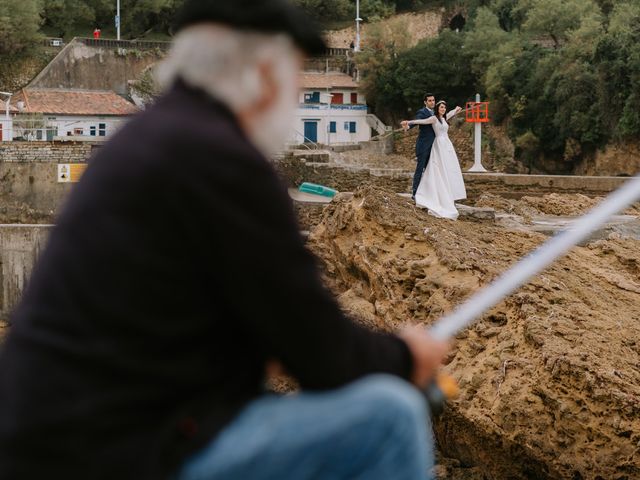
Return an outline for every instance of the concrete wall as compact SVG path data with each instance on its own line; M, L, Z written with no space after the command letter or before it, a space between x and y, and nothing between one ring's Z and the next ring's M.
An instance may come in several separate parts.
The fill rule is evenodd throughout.
M164 54L160 49L148 49L141 43L123 41L119 42L93 42L82 39L73 39L55 58L32 82L29 86L33 88L69 88L95 90L112 90L121 95L128 95L128 81L137 79L146 68L160 60Z
M35 263L45 245L52 227L51 225L0 225L0 320L8 320L9 315L20 299Z
M486 173L463 173L468 197L473 200L486 192L507 197L518 198L525 195L540 195L548 193L580 193L585 195L600 196L605 195L622 185L627 179L623 177L588 177L580 176L497 174ZM286 156L277 162L277 167L287 184L294 188L305 182L316 183L330 187L342 192L354 191L357 187L365 183L390 189L399 193L409 193L413 171L394 169L379 169L339 165L330 163L310 162L296 156Z
M366 184L387 188L395 192L402 193L410 191L413 172L404 171L399 169L374 169L366 167L347 167L331 163L309 162L302 159L288 156L277 162L277 168L287 184L291 187L297 187L304 182L316 183L330 187L342 192L351 192L361 185Z

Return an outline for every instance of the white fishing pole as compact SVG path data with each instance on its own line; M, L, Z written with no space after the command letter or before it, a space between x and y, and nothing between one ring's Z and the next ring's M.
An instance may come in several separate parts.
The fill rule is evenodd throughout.
M521 260L503 274L494 282L478 291L450 314L439 320L430 330L430 334L435 338L441 340L448 340L473 323L485 312L498 303L552 263L604 224L612 216L640 199L640 175L631 179L592 210L572 223L568 229L558 234Z

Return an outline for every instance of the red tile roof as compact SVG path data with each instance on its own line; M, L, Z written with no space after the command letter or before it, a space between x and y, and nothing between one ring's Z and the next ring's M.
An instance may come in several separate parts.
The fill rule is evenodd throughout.
M52 89L24 89L12 97L11 101L12 111L17 112L17 103L22 100L25 104L24 113L37 113L61 115L121 116L134 114L139 111L138 107L111 91L95 91Z
M299 82L303 89L318 88L347 88L354 89L358 88L358 83L354 81L352 77L346 74L338 73L314 73L306 72L300 74L299 78L300 82Z

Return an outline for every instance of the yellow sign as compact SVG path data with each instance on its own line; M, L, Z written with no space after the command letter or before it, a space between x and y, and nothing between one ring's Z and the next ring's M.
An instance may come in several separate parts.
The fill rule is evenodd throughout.
M76 163L72 164L58 164L58 183L77 183L87 167L87 163Z

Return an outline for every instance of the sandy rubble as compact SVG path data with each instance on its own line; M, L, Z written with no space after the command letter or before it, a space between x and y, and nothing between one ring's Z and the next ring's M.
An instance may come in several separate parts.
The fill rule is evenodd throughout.
M478 471L491 479L631 479L640 478L640 241L616 235L578 248L485 315L479 323L457 336L445 370L457 380L462 392L434 426L442 454L449 459L440 467L440 475L462 475L458 467L465 467L473 479ZM394 329L409 321L428 325L548 238L539 233L506 229L492 222L451 221L433 218L406 199L386 191L363 187L351 198L344 196L326 208L322 222L310 233L309 246L321 260L328 285L337 293L345 309L371 328ZM558 213L580 212L596 203L583 196L545 197L507 205L547 212L556 204L565 206Z

